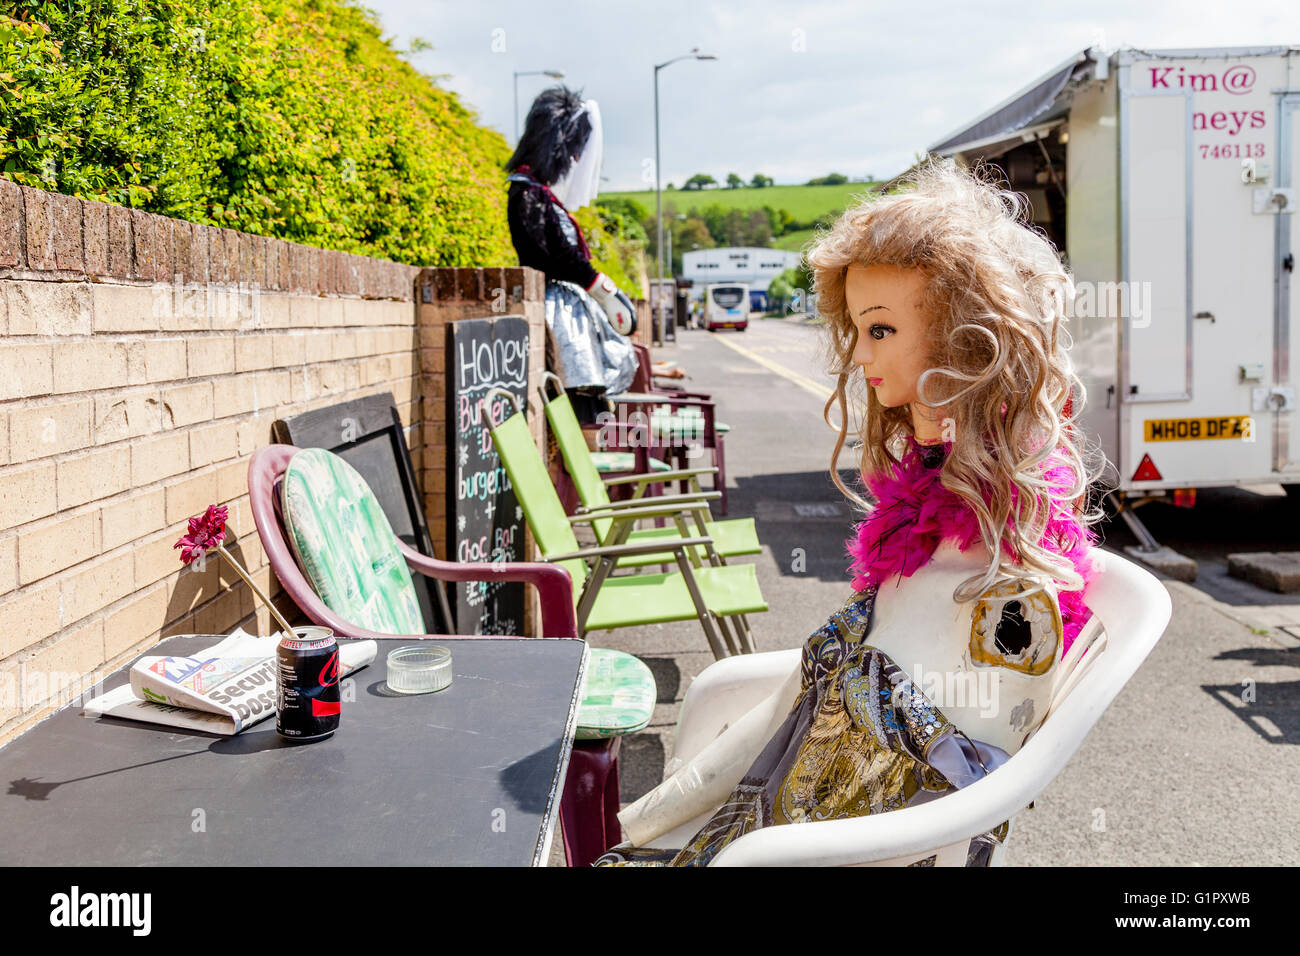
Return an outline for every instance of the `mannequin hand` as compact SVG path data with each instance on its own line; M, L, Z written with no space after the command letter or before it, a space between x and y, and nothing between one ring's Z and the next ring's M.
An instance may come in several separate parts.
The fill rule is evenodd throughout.
M601 305L615 330L625 336L633 335L637 326L636 315L627 296L620 290L608 276L599 272L595 281L587 291Z

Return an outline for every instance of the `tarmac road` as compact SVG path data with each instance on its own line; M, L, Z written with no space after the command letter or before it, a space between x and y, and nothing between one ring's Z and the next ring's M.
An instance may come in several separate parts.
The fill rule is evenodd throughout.
M1300 701L1300 596L1280 596L1226 577L1227 550L1278 550L1280 540L1300 549L1300 536L1290 536L1300 516L1300 500L1281 498L1279 489L1204 491L1194 511L1153 506L1142 514L1159 540L1200 560L1202 576L1196 585L1163 579L1172 596L1173 616L1165 635L1056 780L1015 821L1006 856L1009 865L1244 865L1300 863L1300 834L1292 822L1295 794L1300 791ZM690 375L684 387L713 393L720 420L732 425L725 443L730 517L755 515L764 552L753 559L770 611L750 617L759 651L798 647L850 593L844 544L856 515L828 476L828 459L835 436L820 419L831 380L821 369L819 329L796 320L754 318L747 332L677 330L677 342L655 350L655 358L677 361ZM621 788L624 805L658 784L671 751L677 715L690 680L713 660L701 628L690 622L590 634L593 644L629 651L644 659L656 676L660 700L650 727L623 743ZM1103 545L1114 550L1133 541L1125 526L1102 526ZM551 863L563 862L558 833ZM852 470L852 455L845 452L839 465Z

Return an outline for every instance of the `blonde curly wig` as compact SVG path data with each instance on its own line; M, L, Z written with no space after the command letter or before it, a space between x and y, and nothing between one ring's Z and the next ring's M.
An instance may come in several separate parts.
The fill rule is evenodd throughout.
M1001 188L993 167L962 168L934 156L907 174L889 194L866 195L812 242L805 256L813 272L818 312L826 319L826 358L837 385L822 414L828 425L839 432L829 467L833 482L851 501L867 511L871 506L841 482L836 464L853 419L860 443L860 468L866 475L884 471L900 460L913 429L910 408L882 406L852 359L858 333L845 301L845 272L850 265L886 265L921 270L925 278L920 308L933 319L933 345L928 367L917 382L918 401L938 409L952 447L942 466L941 483L968 502L979 518L982 538L993 557L987 572L964 581L952 595L961 603L1010 578L1021 582L1024 597L1041 589L1049 578L1062 590L1079 590L1085 583L1069 559L1043 546L1052 498L1066 498L1084 527L1104 517L1100 507L1089 508L1089 491L1107 464L1098 447L1084 453L1081 434L1070 424L1083 408L1087 393L1069 357L1070 340L1063 321L1075 287L1051 242L1031 226L1024 195ZM1074 479L1067 488L1046 479L1047 467L1066 464ZM830 406L839 403L839 425L830 423ZM1012 562L1003 551L1004 540L1018 557ZM1067 399L1071 400L1071 420L1063 415Z

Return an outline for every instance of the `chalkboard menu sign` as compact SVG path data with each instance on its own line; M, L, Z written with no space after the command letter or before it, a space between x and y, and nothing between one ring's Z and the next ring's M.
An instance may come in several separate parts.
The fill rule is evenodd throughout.
M448 467L447 475L449 559L461 562L523 561L525 520L488 430L515 412L503 395L484 402L487 391L500 386L518 397L523 408L527 403L529 329L527 320L519 316L450 321L446 327ZM458 634L523 634L524 586L522 582L457 582L452 606Z

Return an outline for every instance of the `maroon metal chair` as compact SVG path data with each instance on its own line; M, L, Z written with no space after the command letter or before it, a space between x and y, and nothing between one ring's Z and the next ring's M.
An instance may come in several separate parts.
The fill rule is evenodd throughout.
M648 413L647 405L669 405L673 410L688 408L700 410L703 420L699 433L693 436L691 444L712 450L713 466L717 468L714 489L721 493L719 504L722 515L728 515L725 464L725 432L715 426L713 401L710 394L658 386L654 382L650 352L648 346L633 343L638 359L638 369L629 392L609 397L612 402L628 404L636 401ZM685 469L693 466L687 455L687 446L674 445L657 454L670 460L676 469ZM684 494L690 489L687 481L679 482L679 491Z
M256 450L249 463L248 482L252 515L272 569L291 598L311 622L331 628L336 636L350 638L420 640L459 637L466 635L409 634L399 635L377 633L342 619L322 601L295 561L284 527L277 487L291 458L300 450L297 446L275 444ZM569 865L587 865L621 838L617 765L620 737L597 740L576 740L573 746L560 807L562 838ZM568 571L558 565L535 562L456 563L424 556L395 537L394 543L412 571L443 581L518 581L534 585L539 593L543 633L550 637L577 637L577 629L572 584Z
M674 386L663 386L655 383L649 346L633 342L638 359L638 368L629 391L644 393L659 393L681 398L693 398L711 401L711 394L690 391Z

